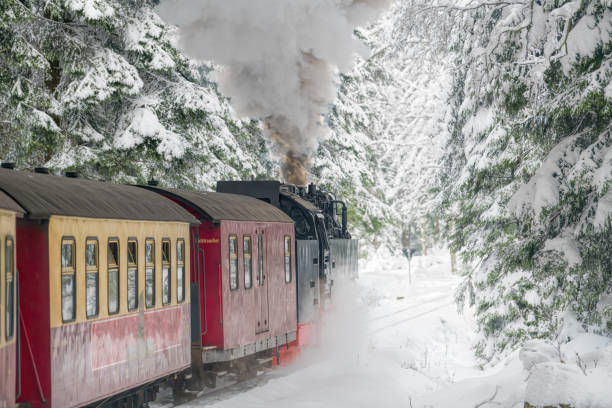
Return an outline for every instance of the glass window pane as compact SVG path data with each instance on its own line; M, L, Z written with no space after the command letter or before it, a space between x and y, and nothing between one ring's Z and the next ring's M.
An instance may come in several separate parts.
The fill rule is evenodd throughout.
M177 301L179 302L183 302L184 300L184 266L181 265L177 267Z
M64 274L66 275L62 275L62 318L64 322L68 322L74 320L75 316L75 282L74 275Z
M128 310L135 310L138 306L138 289L137 278L138 272L136 268L129 268L127 276L127 292Z
M6 306L5 335L7 340L12 338L14 334L15 321L14 304L15 300L14 265L14 252L13 241L10 237L6 239L5 246L5 264L6 292L5 296Z
M262 235L257 236L258 240L257 244L258 250L258 271L257 280L259 284L259 285L263 285L264 264L263 259L263 239Z
M154 261L154 243L152 242L148 242L146 243L145 252L145 259L146 263L153 263Z
M14 319L14 301L15 285L13 280L11 280L6 282L6 339L10 339L13 337L14 333L15 320Z
M97 265L97 242L87 242L86 247L85 260L86 258L86 266L89 267L96 267Z
M229 254L230 260L229 258L230 268L230 290L234 290L238 288L238 268L237 245L237 236L233 235L229 237Z
M128 264L137 264L137 242L135 241L128 241L127 250L128 260Z
M251 236L244 236L243 241L244 268L244 274L245 288L252 288L252 253Z
M184 264L185 254L185 241L181 239L177 241L177 302L183 302L185 298L185 268Z
M291 282L292 277L291 274L291 239L289 236L285 236L284 242L285 252L285 279L287 283Z
M168 241L163 241L162 244L162 262L170 263L170 242Z
M177 261L180 262L184 262L184 241L180 240L178 241L177 242Z
M118 262L119 258L119 243L116 241L110 241L108 245L108 264L110 265L114 265L116 266L120 264Z
M119 269L110 269L108 273L108 310L109 314L113 314L119 311Z
M65 268L72 268L73 266L73 243L74 242L71 241L67 242L63 242L62 245L62 267Z
M86 309L87 317L92 317L98 315L98 273L86 273L86 299L87 297Z
M146 306L149 308L155 306L155 272L153 267L147 267L145 274L145 286Z
M170 303L170 269L168 266L164 266L163 268L162 266L162 303L165 305L169 303Z

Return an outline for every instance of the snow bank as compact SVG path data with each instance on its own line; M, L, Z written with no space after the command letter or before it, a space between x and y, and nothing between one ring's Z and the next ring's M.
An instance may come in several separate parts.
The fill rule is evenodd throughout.
M451 408L523 408L527 402L534 406L569 404L574 408L600 408L612 406L612 339L585 332L573 316L567 316L557 344L539 339L530 341L498 364L482 369L473 357L472 348L475 325L470 312L459 316L453 300L454 291L461 278L450 274L450 257L446 250L434 250L432 256L415 257L410 264L412 279L408 279L408 260L381 250L360 263L360 278L357 285L346 284L337 296L334 310L326 316L327 323L321 337L320 347L309 351L296 366L275 371L258 388L246 389L212 402L205 398L189 403L185 407L243 408L284 408L288 406L302 408L372 408Z

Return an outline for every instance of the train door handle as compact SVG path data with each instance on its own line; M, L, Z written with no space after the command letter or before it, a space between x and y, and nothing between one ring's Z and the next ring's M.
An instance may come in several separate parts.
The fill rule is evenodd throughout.
M310 288L314 288L315 286L315 282L316 281L312 280L310 282Z

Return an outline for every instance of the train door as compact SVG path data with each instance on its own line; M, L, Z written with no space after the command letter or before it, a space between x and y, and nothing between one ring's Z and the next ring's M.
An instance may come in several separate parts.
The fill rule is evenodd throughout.
M256 333L264 332L269 330L269 312L268 297L267 268L269 264L269 249L265 241L264 229L258 231L257 236L257 267L256 296L256 301L258 306L257 315L257 320Z

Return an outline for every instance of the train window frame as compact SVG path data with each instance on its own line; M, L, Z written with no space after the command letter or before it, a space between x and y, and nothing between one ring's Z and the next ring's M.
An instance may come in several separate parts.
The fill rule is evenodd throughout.
M129 312L137 310L139 305L138 292L139 294L139 277L138 254L138 239L135 237L128 237L127 241L126 250L126 267L127 265L126 274L126 305ZM130 307L130 271L135 271L135 287L136 291L135 300L135 305L132 307ZM134 244L135 248L135 254L133 254L133 258L134 262L130 262L130 244Z
M264 257L264 249L263 234L259 233L257 236L257 247L258 257L257 261L258 267L257 281L259 286L264 286L264 266L265 262Z
M145 302L145 306L148 310L156 307L156 243L156 239L148 236L145 240ZM152 295L151 302L149 305L149 298L147 295L147 286L148 288L147 274L149 267L152 272L152 284L153 282L151 293ZM147 262L147 246L151 243L151 262Z
M120 243L120 239L117 237L109 237L107 243L107 310L109 315L115 315L119 313L121 309L120 305L121 291L120 278L121 280L120 265L121 254ZM116 304L117 306L115 311L111 311L111 296L110 273L116 271L117 273L116 285L117 289L117 299ZM109 254L110 248L112 243L116 243L117 247L117 253L115 259L116 264L111 264L109 258Z
M176 287L176 295L177 303L183 303L186 297L185 294L185 253L186 255L185 244L186 240L183 238L178 238L176 242L176 280L177 278ZM179 251L179 245L182 245L182 251ZM183 296L179 296L179 289L182 289L181 295ZM181 276L181 282L179 285L179 276Z
M62 236L60 243L60 292L61 308L60 308L62 323L66 324L76 321L77 311L77 304L76 299L77 295L76 274L76 238L73 236ZM63 279L65 275L71 275L73 280L72 283L72 317L68 319L65 319L64 314L64 304ZM72 266L64 266L64 245L71 242L72 244Z
M15 336L16 316L15 317L16 301L16 284L15 273L16 269L15 254L15 242L12 235L8 235L5 239L4 246L4 260L5 268L4 272L5 292L5 340L8 341L12 340ZM10 280L11 295L9 299L9 282ZM8 270L9 258L10 260L10 274ZM10 244L10 251L9 250L9 242ZM10 331L9 328L9 321L10 323ZM10 252L10 257L8 255Z
M228 268L229 276L229 285L230 291L235 291L239 289L239 273L238 250L238 234L229 234L228 239L228 250L229 270ZM235 286L232 280L232 265L235 269ZM232 253L232 241L235 241L233 246L235 253Z
M86 237L85 246L85 263L84 261L85 269L85 291L86 301L85 305L86 311L86 318L91 319L95 318L99 316L100 308L100 276L99 272L100 266L100 254L99 239L96 237L89 236L91 237ZM87 290L88 288L87 283L88 275L97 273L96 290L96 310L95 314L89 314L87 306L89 296ZM87 257L87 246L94 241L96 250L95 259L96 263L95 267L88 266Z
M172 246L170 238L162 238L161 253L162 271L161 276L161 280L162 288L161 286L162 296L162 306L166 306L172 303L172 263ZM167 289L167 299L165 302L164 299L165 292L164 285L164 269L166 267L168 268L167 277L168 282ZM167 254L165 254L164 248L167 244L168 249ZM164 255L166 255L166 260Z
M242 247L243 255L244 282L245 291L253 287L252 275L253 265L252 258L253 248L252 246L253 242L251 234L244 234L243 237L243 243ZM249 242L249 253L245 252L246 245L247 239ZM249 281L247 286L247 276L249 277ZM247 265L249 266L248 271L248 275L247 274Z
M290 235L285 235L283 240L284 258L285 279L285 283L289 284L293 281L292 264L292 253L291 242L292 240Z

